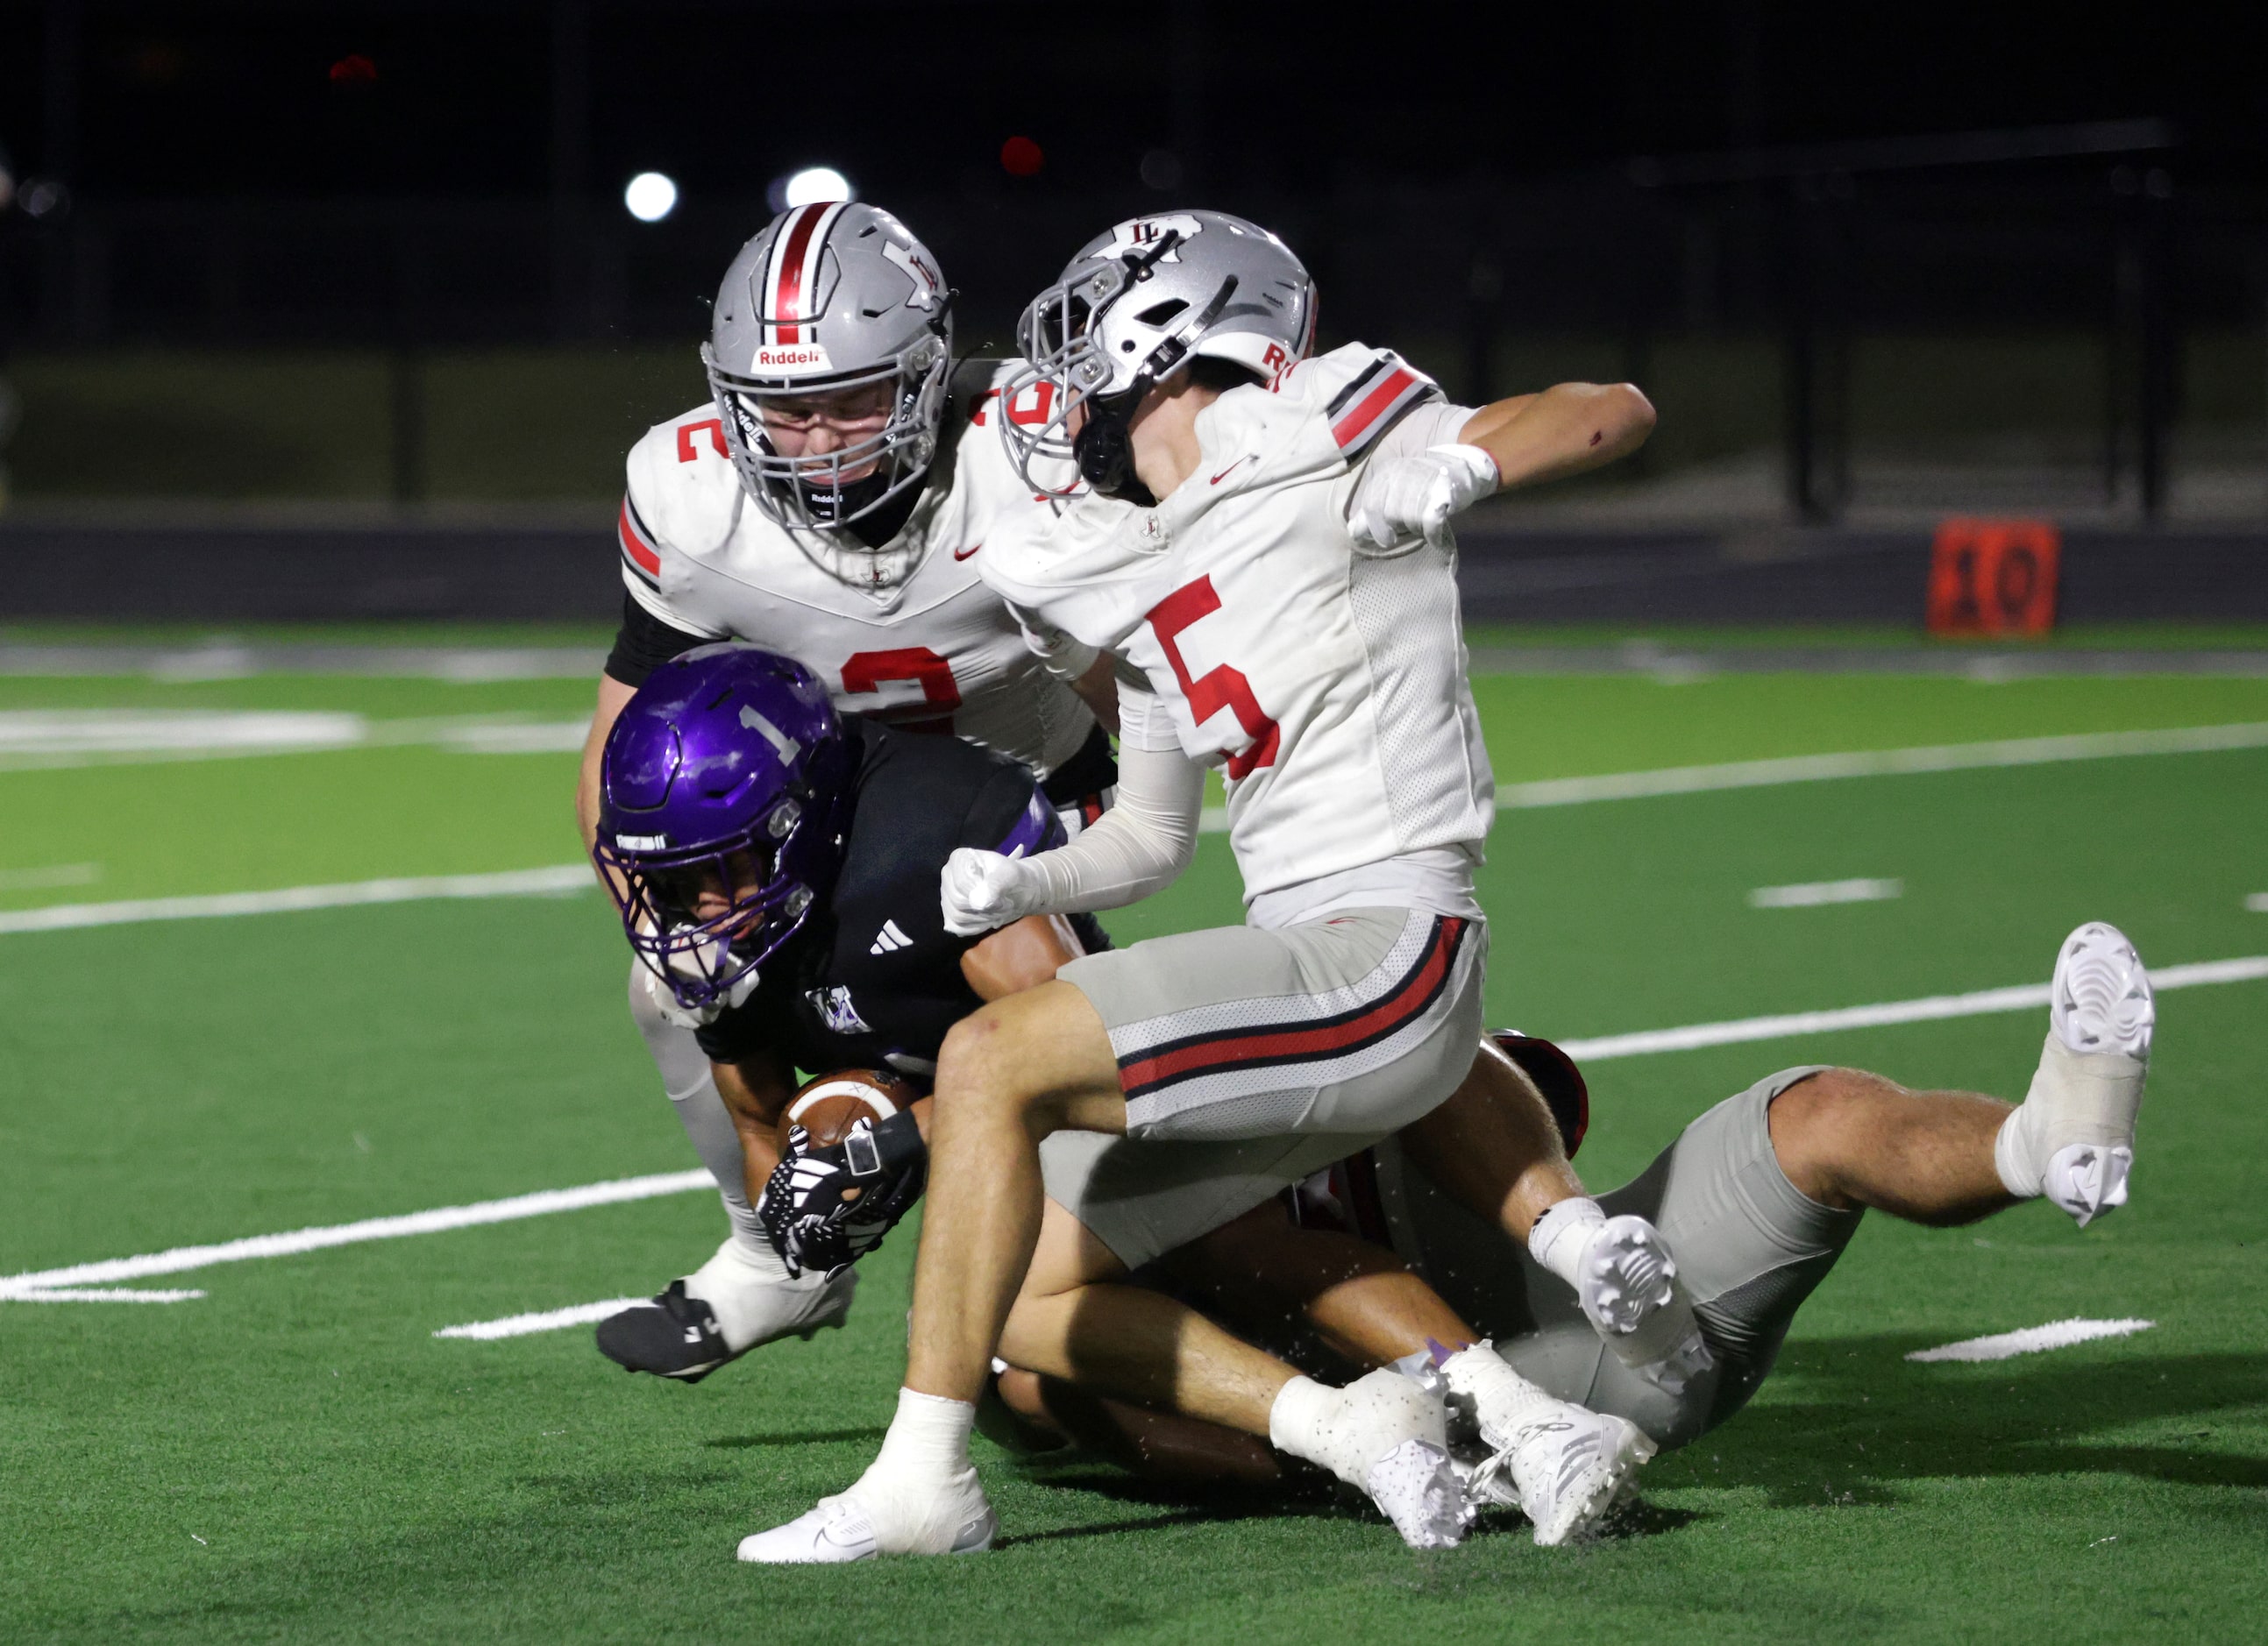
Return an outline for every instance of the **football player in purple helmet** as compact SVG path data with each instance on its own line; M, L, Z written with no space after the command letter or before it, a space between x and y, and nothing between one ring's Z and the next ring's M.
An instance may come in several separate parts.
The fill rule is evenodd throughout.
M888 1068L925 1091L944 1032L987 1001L1048 979L1065 959L1107 944L1092 919L1020 921L973 937L945 932L937 885L944 860L963 844L1022 853L1063 840L1062 823L1026 767L957 738L909 733L836 711L821 682L799 661L751 646L723 642L693 649L658 666L616 719L604 745L593 856L615 900L637 964L632 986L684 1027L702 1086L718 1094L731 1129L703 1153L713 1173L735 1179L760 1229L726 1242L707 1266L600 1325L599 1347L624 1367L691 1382L760 1343L842 1323L857 1282L850 1265L920 1192L924 1103L876 1130L890 1168L889 1217L876 1217L871 1186L852 1227L813 1167L794 1204L764 1192L780 1162L776 1127L801 1070Z

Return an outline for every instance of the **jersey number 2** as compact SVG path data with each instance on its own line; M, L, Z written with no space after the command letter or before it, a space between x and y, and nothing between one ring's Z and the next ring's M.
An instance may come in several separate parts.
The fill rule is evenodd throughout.
M854 653L842 666L843 691L854 696L877 693L885 683L908 681L919 683L924 698L920 704L892 705L866 712L870 716L911 732L952 734L954 712L963 701L946 659L925 647Z
M1201 724L1223 709L1232 709L1249 741L1241 751L1230 753L1226 766L1230 778L1241 780L1256 769L1273 765L1278 752L1280 735L1278 723L1263 713L1244 672L1225 664L1192 680L1177 643L1179 635L1201 619L1220 609L1222 604L1207 575L1170 593L1147 614L1155 635L1189 704L1194 720Z

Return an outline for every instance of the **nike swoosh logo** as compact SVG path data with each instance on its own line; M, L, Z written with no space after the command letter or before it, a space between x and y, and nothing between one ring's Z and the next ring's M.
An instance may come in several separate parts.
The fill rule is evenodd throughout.
M1226 468L1211 477L1211 485L1218 486L1230 474L1245 462L1250 460L1249 453L1246 458L1240 458Z
M952 556L955 562L961 562L972 557L981 550L983 546L982 542L965 550L954 550Z

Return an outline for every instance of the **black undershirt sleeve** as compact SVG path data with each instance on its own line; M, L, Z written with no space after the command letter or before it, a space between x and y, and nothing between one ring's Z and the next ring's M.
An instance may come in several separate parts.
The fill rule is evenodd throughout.
M662 664L696 647L710 643L709 637L688 633L658 619L626 590L623 596L623 616L615 641L605 665L605 673L624 685L637 687Z

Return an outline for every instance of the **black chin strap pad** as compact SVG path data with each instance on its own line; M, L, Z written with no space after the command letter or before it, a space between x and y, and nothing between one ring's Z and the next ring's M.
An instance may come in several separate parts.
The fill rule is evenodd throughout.
M1091 399L1086 404L1086 416L1073 443L1073 452L1080 474L1099 494L1146 507L1155 506L1156 499L1135 472L1130 427L1130 415L1150 386L1147 377L1138 378L1130 388L1107 400Z

